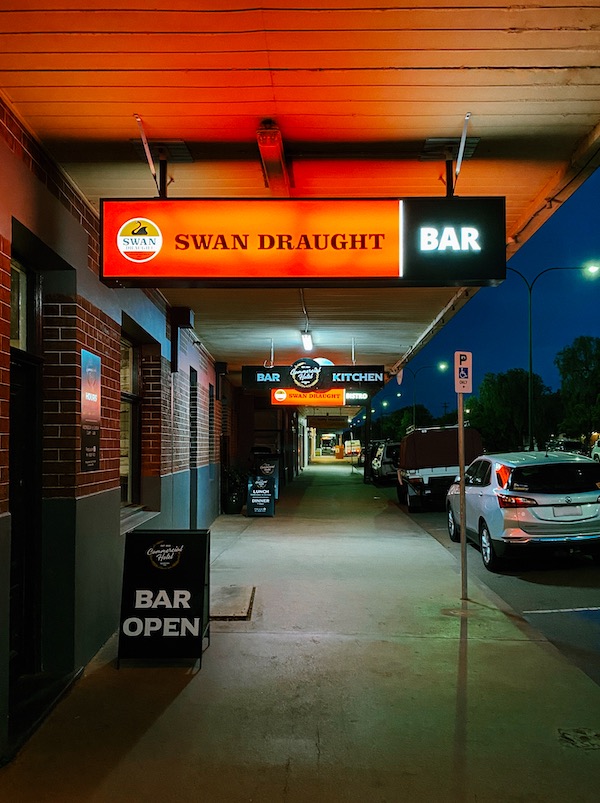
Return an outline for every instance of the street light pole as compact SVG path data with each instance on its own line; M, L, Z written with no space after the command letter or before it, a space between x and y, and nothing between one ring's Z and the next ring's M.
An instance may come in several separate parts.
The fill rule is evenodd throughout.
M543 275L552 271L565 270L584 270L583 268L577 267L552 267L543 270L536 275L531 282L519 270L506 266L508 270L518 275L524 282L528 291L528 447L529 451L534 451L533 420L533 342L532 319L532 296L533 288L539 278ZM586 269L593 274L599 271L596 266L590 266Z
M412 414L412 426L416 428L416 378L419 372L427 368L436 368L441 371L445 371L448 366L446 362L441 362L436 365L429 365L421 366L414 371L407 366L404 366L402 370L410 373L413 378L413 391Z
M385 399L383 402L382 400L382 412L381 412L379 420L380 424L380 431L381 437L383 440L384 436L384 427L385 413L385 409L388 405L388 403Z

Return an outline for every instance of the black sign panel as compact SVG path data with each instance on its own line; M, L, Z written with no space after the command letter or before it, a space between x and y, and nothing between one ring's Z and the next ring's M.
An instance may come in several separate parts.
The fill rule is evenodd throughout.
M247 516L252 517L263 516L274 516L275 496L275 478L261 475L250 479L248 490L247 503Z
M309 358L301 358L291 366L275 366L268 368L261 366L242 366L242 383L244 388L273 388L284 387L295 388L302 391L328 390L334 388L344 388L349 386L355 389L368 389L374 392L382 388L386 378L384 366L378 365L362 365L340 366L322 365Z
M203 638L208 635L209 619L209 552L210 532L205 530L131 531L126 537L118 653L119 659L182 659L202 657Z
M100 429L99 425L91 425L82 423L81 430L81 471L97 471L100 467Z
M472 286L497 284L506 278L506 242L505 199L500 197L476 198L453 197L448 199L428 198L405 199L402 204L402 250L401 267L402 279L411 284Z
M280 460L279 456L263 454L255 455L254 473L259 476L272 478L274 481L274 497L276 501L279 497L279 472Z

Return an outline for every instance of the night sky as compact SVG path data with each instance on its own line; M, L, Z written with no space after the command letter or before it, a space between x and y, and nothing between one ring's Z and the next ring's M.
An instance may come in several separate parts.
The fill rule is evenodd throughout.
M447 362L449 367L445 374L428 367L418 372L416 388L416 403L425 405L435 417L457 408L457 399L454 389L454 351L471 351L473 356L473 388L474 394L486 373L502 373L512 368L528 369L528 289L520 276L507 269L507 278L499 287L482 287L477 293L408 365L414 371L423 366L435 366L441 361ZM600 273L591 279L580 270L552 270L536 280L532 293L533 369L552 390L558 389L561 380L553 361L558 352L581 335L600 337ZM526 276L531 283L540 272L550 268L571 268L593 263L600 265L600 169L593 174L512 257L507 264ZM413 404L413 377L406 371L401 388L394 377L374 399L375 418L382 409L381 401L389 400L386 412Z

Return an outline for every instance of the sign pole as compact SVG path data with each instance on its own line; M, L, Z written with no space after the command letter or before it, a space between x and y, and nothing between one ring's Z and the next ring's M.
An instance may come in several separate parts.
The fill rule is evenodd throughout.
M460 484L459 488L460 526L461 581L461 600L468 600L467 577L466 523L465 498L465 449L464 426L464 408L463 393L458 393L458 438L459 468Z
M472 393L472 354L468 352L455 352L454 366L455 372L455 388L458 398L458 435L459 469L460 542L461 550L461 600L468 600L467 577L466 523L465 468L464 406L464 393Z

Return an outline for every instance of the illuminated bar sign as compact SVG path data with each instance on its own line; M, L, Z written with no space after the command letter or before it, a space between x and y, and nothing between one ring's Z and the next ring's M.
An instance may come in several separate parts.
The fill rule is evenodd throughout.
M300 286L308 284L394 286L494 285L506 278L505 198L452 198L377 199L179 200L173 199L101 200L101 276L106 283L115 286L216 286L243 285Z
M278 388L276 389L271 389L271 403L276 406L283 405L324 406L336 407L345 405L345 389L331 389L327 391L303 391L292 388Z
M350 387L354 391L367 389L375 392L383 387L386 378L383 365L363 365L343 366L321 365L316 361L308 358L300 358L290 366L275 366L268 368L261 366L242 366L242 386L247 389L263 388L267 389L290 388L302 394L320 392L331 389L342 390Z

